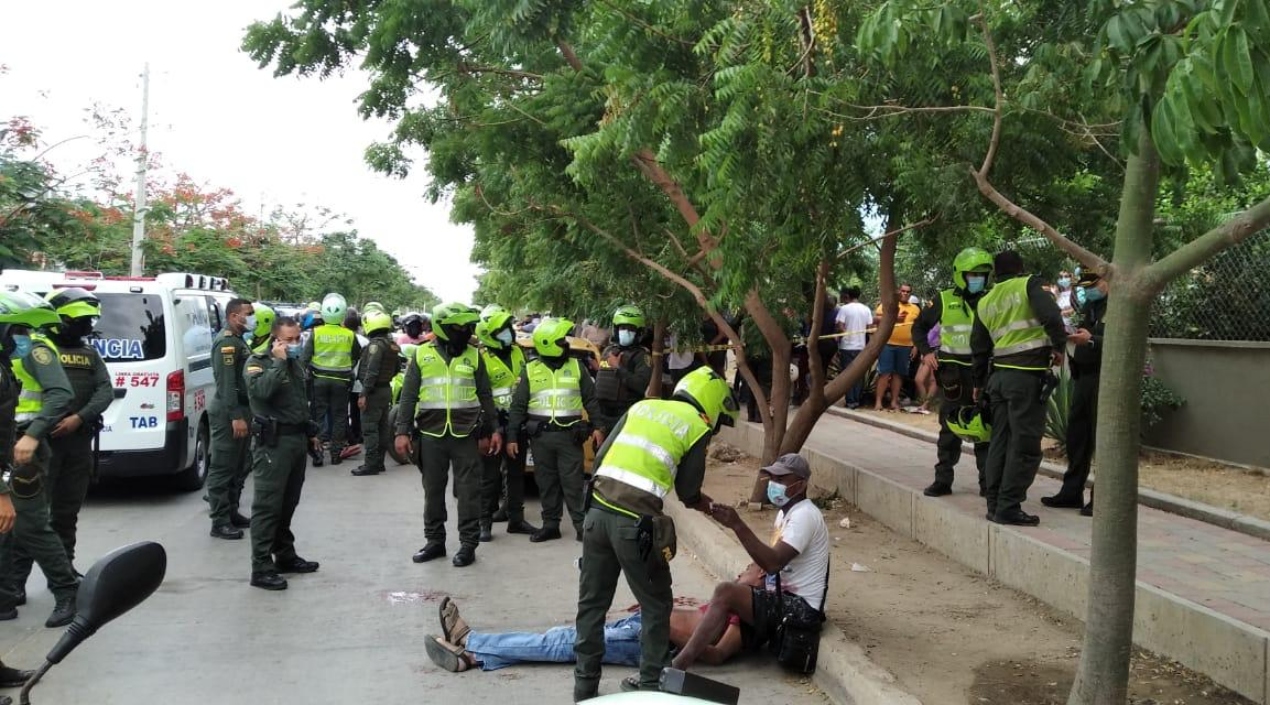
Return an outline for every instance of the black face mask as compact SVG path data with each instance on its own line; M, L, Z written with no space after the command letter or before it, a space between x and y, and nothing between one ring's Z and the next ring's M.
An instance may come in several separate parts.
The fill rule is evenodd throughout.
M87 337L93 333L93 327L91 318L79 318L73 320L68 324L63 325L61 331L62 335L67 339L81 339Z
M413 338L417 338L421 336L423 332L423 327L421 323L412 323L406 325L404 330L409 337Z

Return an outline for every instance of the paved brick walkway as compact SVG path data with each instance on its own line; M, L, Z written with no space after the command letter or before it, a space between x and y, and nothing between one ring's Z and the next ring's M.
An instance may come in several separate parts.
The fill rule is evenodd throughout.
M1260 629L1270 630L1270 542L1195 520L1139 506L1138 580ZM808 447L884 476L900 484L919 490L932 482L936 450L933 444L827 413L816 426L808 442ZM1041 526L1034 528L1013 527L1036 539L1081 556L1089 558L1091 521L1074 510L1055 510L1040 505L1039 497L1056 493L1060 482L1038 475L1024 509L1041 517ZM984 509L983 500L977 496L977 478L972 455L965 452L957 470L954 495L938 499L981 519Z

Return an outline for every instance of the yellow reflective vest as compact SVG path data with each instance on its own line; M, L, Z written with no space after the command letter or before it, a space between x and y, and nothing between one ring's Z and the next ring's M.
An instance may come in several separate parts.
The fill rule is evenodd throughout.
M679 462L698 441L710 432L710 428L697 410L687 403L670 400L643 400L635 404L627 412L618 435L611 442L595 475L609 478L664 499L673 487Z
M469 346L447 364L433 343L419 345L415 357L420 376L419 395L415 413L420 433L433 437L453 436L464 437L471 435L480 420L481 408L476 389L476 372L480 364L480 357L476 348Z

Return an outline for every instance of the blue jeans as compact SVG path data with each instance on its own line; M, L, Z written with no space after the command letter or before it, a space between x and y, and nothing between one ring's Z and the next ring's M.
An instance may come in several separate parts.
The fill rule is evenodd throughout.
M490 671L521 663L538 662L573 663L575 659L574 648L577 634L574 626L560 626L541 632L480 633L472 630L467 637L466 648L481 664L483 670ZM637 613L604 624L605 664L636 667L640 666L640 637L642 626L641 615Z
M844 405L851 406L859 406L863 388L863 375L861 379L848 389L844 401ZM839 365L840 373L845 371L850 364L861 354L862 350L851 350L843 349L839 351Z
M879 357L877 364L878 375L897 374L903 377L907 376L910 365L912 346L903 346L887 344Z

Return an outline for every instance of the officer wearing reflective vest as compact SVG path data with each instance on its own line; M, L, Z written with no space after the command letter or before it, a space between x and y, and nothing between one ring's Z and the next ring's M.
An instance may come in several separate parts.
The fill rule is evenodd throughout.
M60 317L48 302L26 292L0 292L0 345L21 388L13 412L15 433L5 433L0 442L6 445L13 442L13 466L6 468L8 492L17 516L13 528L0 539L0 620L17 619L17 606L25 603L24 583L19 583L15 563L21 555L29 556L39 565L55 598L55 608L45 624L50 628L65 626L74 619L78 581L61 541L50 525L48 494L45 485L50 452L49 435L65 416L74 398L70 384L60 363L55 345L36 332L42 327L60 324Z
M73 398L62 418L49 433L51 452L46 478L51 526L60 539L73 568L78 516L85 500L94 470L94 441L100 428L101 417L115 397L108 369L97 351L87 340L101 314L100 300L82 287L52 290L45 298L59 313L60 322L48 328L53 346L58 350L60 363L71 386ZM23 586L32 566L28 557L18 565L18 585Z
M353 370L359 360L361 347L354 331L342 326L347 310L347 302L341 294L331 293L322 300L320 314L324 324L315 327L305 344L303 360L313 379L312 402L314 419L322 428L322 440L329 443L330 463L336 466L342 462L341 453L346 445L348 428L348 405L352 383Z
M583 445L589 437L597 446L604 440L602 431L593 427L583 418L599 420L600 409L593 380L579 361L569 355L568 336L575 324L562 318L545 318L534 328L532 335L537 358L527 363L519 378L510 406L508 429L508 454L518 457L525 441L532 445L534 456L534 471L542 502L543 527L530 535L530 542L542 542L561 538L562 504L567 506L576 538L581 542L584 514L585 486Z
M502 453L503 438L496 426L497 416L486 366L471 338L479 318L476 310L462 303L449 303L436 306L432 316L436 340L419 346L406 371L398 407L396 450L402 456L412 455L412 441L418 444L416 461L422 473L425 497L424 518L425 545L411 559L420 564L446 555L446 490L451 466L454 473L461 547L451 562L458 568L473 564L480 531L482 456Z
M951 494L955 468L961 457L963 439L949 428L948 419L964 407L974 405L970 338L978 301L988 292L988 282L993 266L992 256L981 248L971 247L963 250L953 259L953 287L940 292L918 317L912 328L913 341L922 358L922 363L934 370L942 392L939 414L940 427L934 482L923 491L926 496L937 497ZM986 463L989 445L981 442L974 445L980 495L984 495ZM928 339L930 330L940 326L938 347L933 347Z
M971 335L972 361L976 392L986 394L991 410L991 442L985 471L987 518L997 523L1031 526L1039 525L1039 518L1021 509L1041 461L1041 446L1046 414L1046 379L1052 367L1062 365L1067 336L1061 312L1053 296L1044 289L1040 278L1024 275L1024 261L1016 251L1004 251L994 258L996 285L980 300Z
M476 325L476 335L482 345L481 353L490 378L495 406L498 410L498 426L505 439L511 439L507 431L513 392L526 364L525 353L515 341L512 315L504 310L487 307L482 313L482 320ZM507 533L531 535L539 530L524 519L524 453L513 457L505 452L483 456L482 497L480 520L480 541L492 540L492 525L500 511L504 520L508 522ZM499 504L505 488L507 502L500 508Z
M590 505L585 518L578 607L574 700L580 701L597 695L605 649L603 630L605 615L611 606L619 573L623 573L640 606L642 617L640 673L623 683L623 689L657 690L661 671L669 662L669 620L673 602L669 562L676 550L673 521L663 515L663 502L673 489L683 504L704 513L712 502L702 491L709 438L722 425L733 425L739 409L727 382L707 366L688 373L679 381L670 400L644 400L636 403L611 430L595 458L596 473L589 496Z
M359 368L361 388L357 403L360 411L365 449L363 465L351 471L354 476L376 475L385 471L384 458L393 435L388 419L392 398L391 384L399 365L400 348L392 338L392 318L381 309L367 313L363 321L363 329L369 341Z

